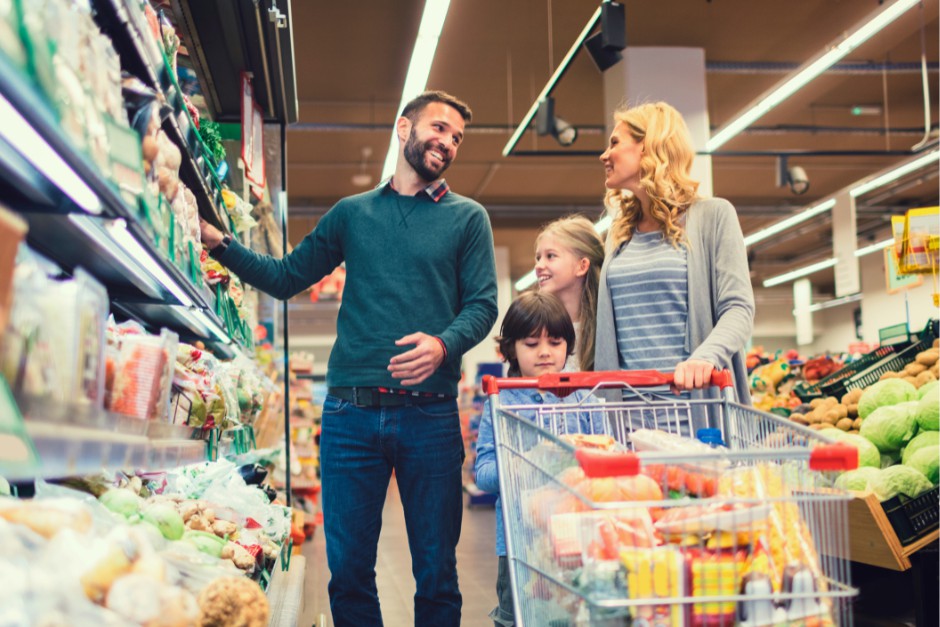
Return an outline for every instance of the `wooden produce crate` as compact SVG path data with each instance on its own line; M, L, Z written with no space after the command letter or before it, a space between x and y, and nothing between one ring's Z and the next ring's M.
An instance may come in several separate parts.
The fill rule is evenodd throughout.
M938 540L940 529L935 527L908 544L903 545L882 504L872 492L855 492L855 497L849 503L849 528L850 560L857 562L897 571L904 571L911 568L910 556L926 546Z

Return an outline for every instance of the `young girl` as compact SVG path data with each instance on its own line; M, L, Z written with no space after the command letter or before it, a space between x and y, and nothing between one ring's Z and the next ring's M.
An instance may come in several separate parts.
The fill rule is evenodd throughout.
M536 241L536 274L540 291L556 295L563 303L574 325L576 338L571 355L563 371L589 371L594 369L595 339L597 300L600 271L604 260L604 246L591 221L580 215L563 217L549 224L542 229Z
M512 303L504 317L498 341L501 354L509 364L509 377L537 377L544 374L561 372L574 346L575 332L570 318L561 301L554 295L542 292L526 292ZM475 477L477 486L483 491L498 494L499 490L493 420L488 399L484 405L476 448ZM513 625L514 619L513 606L500 500L496 502L496 547L499 558L497 585L498 605L489 615L497 626ZM509 389L500 392L500 404L509 406L554 403L578 404L585 398L589 402L594 398L582 389L562 399L549 391L533 389ZM554 432L598 434L606 432L602 412L581 412L566 418L566 424ZM536 411L531 410L514 412L530 420L536 420Z

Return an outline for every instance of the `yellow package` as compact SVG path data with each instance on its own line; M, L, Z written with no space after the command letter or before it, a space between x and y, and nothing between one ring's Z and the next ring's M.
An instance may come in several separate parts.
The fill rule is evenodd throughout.
M649 627L682 627L686 624L684 606L677 603L656 603L657 599L686 597L687 591L683 554L674 546L664 546L650 549L621 549L620 554L621 561L627 571L627 590L629 599L649 600L651 604L630 606L630 611L634 621L641 621Z

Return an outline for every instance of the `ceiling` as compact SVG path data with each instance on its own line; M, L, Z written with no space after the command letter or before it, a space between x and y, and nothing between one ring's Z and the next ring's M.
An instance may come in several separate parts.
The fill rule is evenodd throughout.
M457 160L446 176L453 190L480 201L490 213L497 245L509 246L513 281L531 269L535 233L541 223L578 210L596 219L602 211L603 172L597 158L606 143L603 78L586 53L579 53L554 91L557 113L582 131L571 150L592 156L500 156L504 145L599 4L596 0L452 0L427 86L448 91L467 101L475 112ZM924 100L920 65L922 32L929 65L930 121L936 130L938 114L938 0L925 0L842 61L892 65L891 70L828 71L722 147L721 151L754 151L766 156L713 156L713 191L735 204L745 233L750 233L898 161L924 136ZM287 134L291 238L296 244L337 199L364 190L352 183L353 175L365 173L378 182L424 2L419 0L291 3L300 119ZM712 129L724 124L757 96L882 5L876 0L801 0L797 2L755 2L751 0L625 0L627 46L701 47L705 51L708 113ZM755 287L767 277L831 255L831 226L828 212L781 236L754 246L750 254ZM910 207L938 204L936 167L886 193L881 192L859 199L859 242L890 237L887 216ZM790 157L790 164L804 167L812 184L802 197L775 185L777 152L788 151L865 151L864 155ZM530 129L519 143L521 150L564 151L551 137L539 137ZM812 278L822 290L831 289L831 269ZM851 106L873 106L874 115L851 115ZM748 71L729 72L719 64L744 64ZM768 63L791 64L786 71L766 69Z

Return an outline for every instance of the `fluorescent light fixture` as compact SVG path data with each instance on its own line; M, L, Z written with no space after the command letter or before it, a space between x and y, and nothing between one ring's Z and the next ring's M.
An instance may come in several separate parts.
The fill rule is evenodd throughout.
M129 256L123 249L115 246L113 240L103 226L101 219L79 214L69 214L69 220L89 238L95 242L102 250L134 277L134 282L144 294L155 299L160 299L164 297L159 285L149 277L137 261Z
M920 0L898 0L889 6L882 8L848 35L825 47L824 52L806 63L789 77L757 98L740 114L720 128L706 143L706 150L712 153L768 112L818 76L911 8L917 5Z
M521 291L526 289L536 281L536 274L534 269L517 281L514 286L517 291ZM595 230L598 234L604 234L609 228L612 222L610 215L606 215L593 225Z
M426 0L422 18L405 81L401 99L396 116L396 120L408 102L425 90L429 74L442 28L449 8L450 0ZM384 180L394 173L398 154L398 143L397 132L393 129L389 147L383 167L381 179Z
M744 239L746 246L750 246L761 241L768 239L774 235L812 218L831 209L835 206L835 199L830 199L811 207L797 214L747 236Z
M858 293L814 304L807 308L807 311L814 312L842 305L862 300L863 294ZM796 315L797 311L795 308L792 313Z
M861 257L876 252L893 245L895 241L893 237L892 238L858 249L854 253L856 257Z
M103 210L99 197L87 184L38 133L4 97L0 96L0 118L3 122L0 126L0 137L8 143L48 179L85 211L98 216Z
M190 310L193 318L201 324L218 339L226 343L231 343L232 341L227 332L212 320L212 318L203 311L199 309L194 308Z
M771 287L785 283L814 273L829 268L834 267L837 263L836 258L830 258L810 265L805 267L794 270L768 279L762 282L764 287Z
M105 228L122 250L135 260L143 269L146 275L154 277L166 290L178 299L181 305L188 307L193 306L193 301L178 282L173 279L160 264L127 229L126 220L118 219L106 223Z
M896 180L905 175L915 171L922 167L940 159L940 150L934 150L929 153L907 162L850 190L851 197L857 197L884 186Z
M536 115L541 102L549 96L562 76L567 70L573 58L577 54L588 35L594 28L601 16L602 8L599 6L587 23L564 58L557 66L555 71L538 96L504 147L501 155L507 158Z

